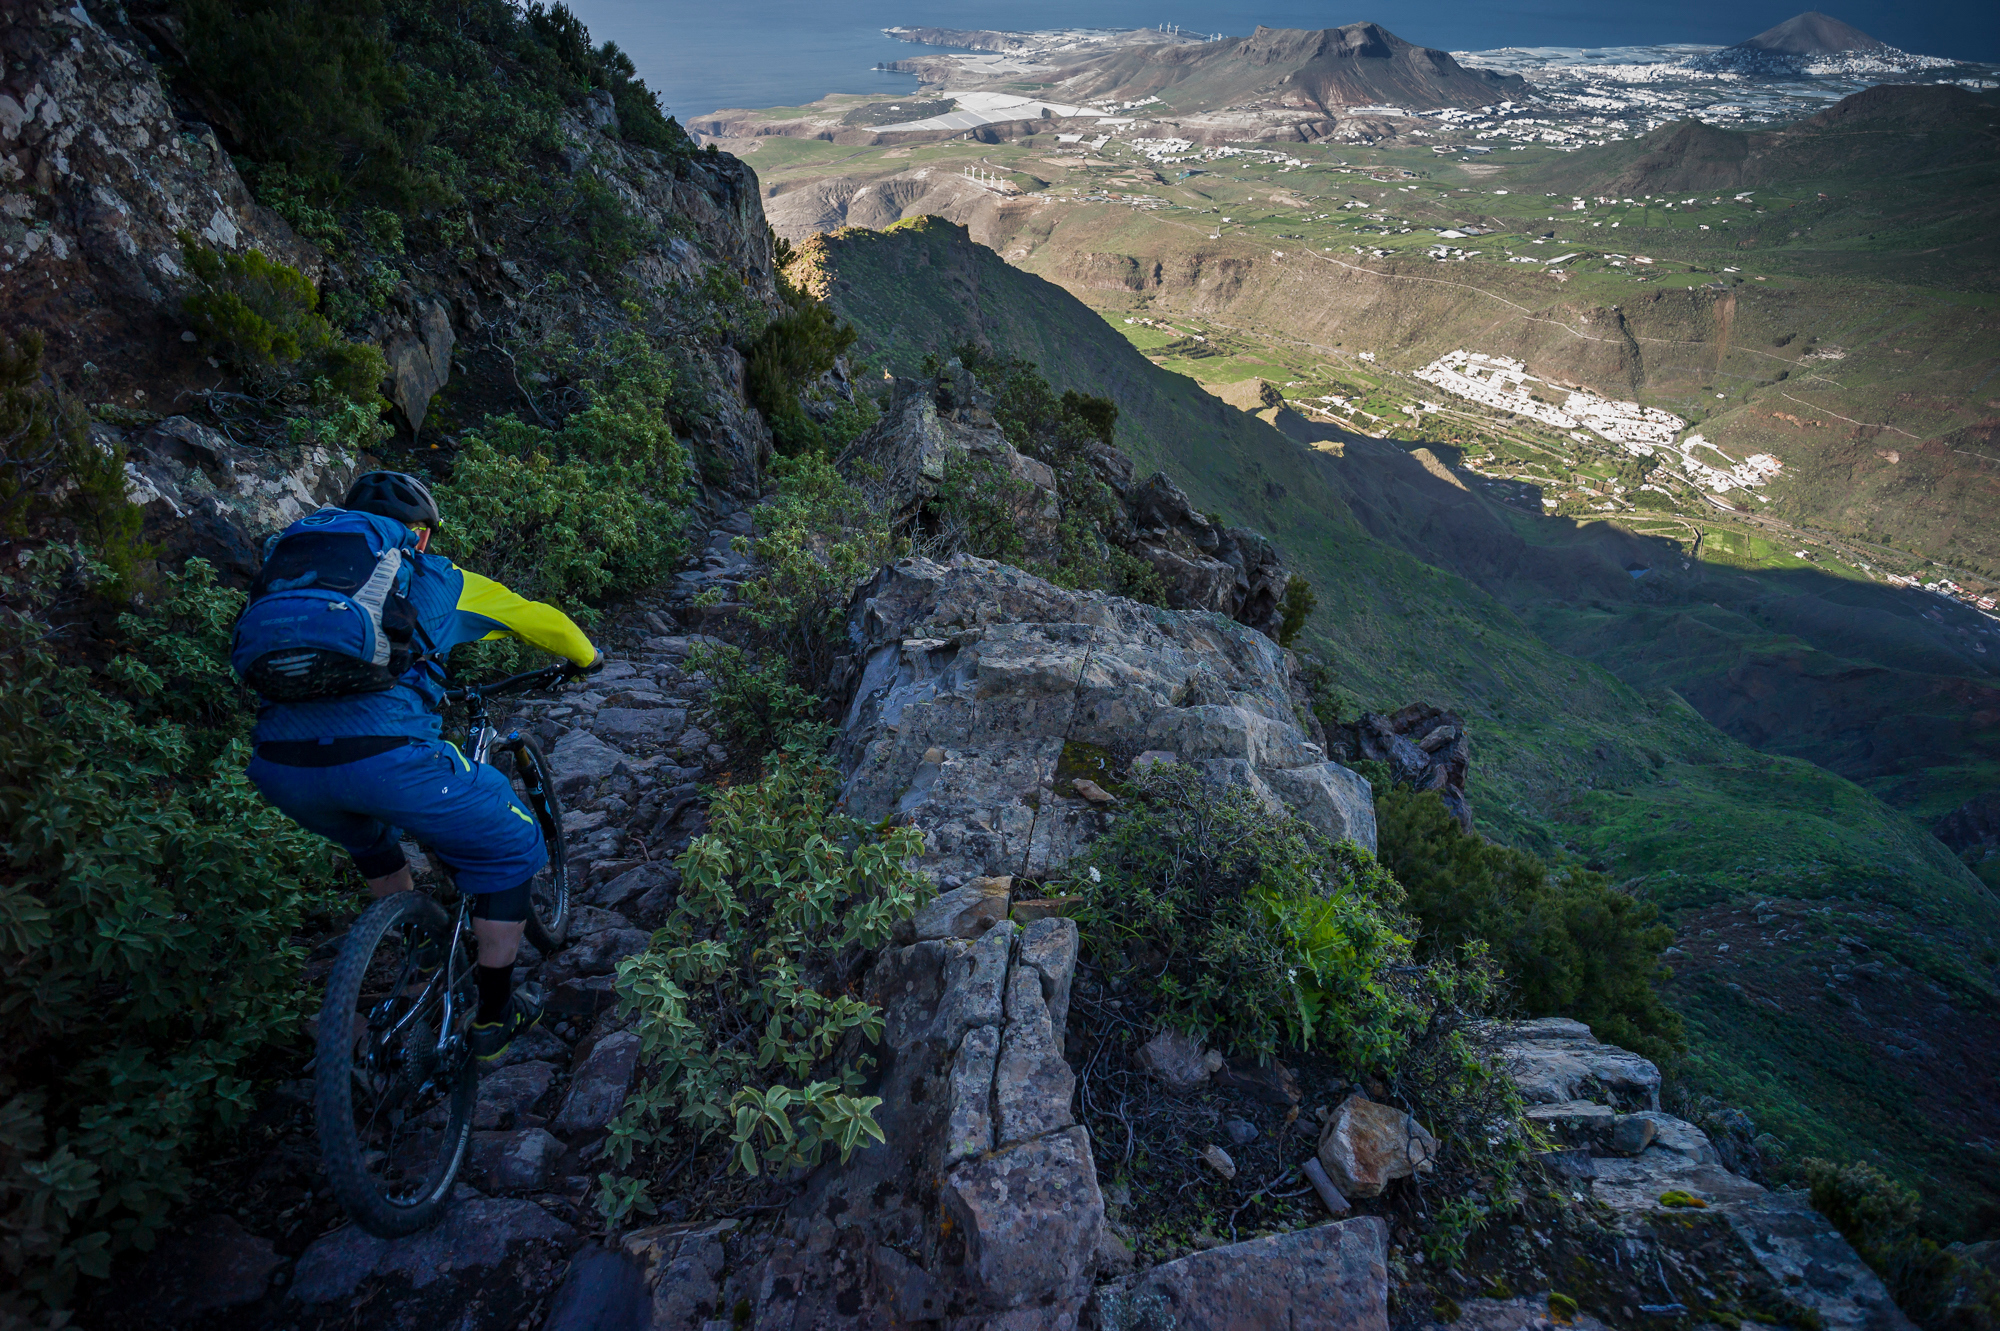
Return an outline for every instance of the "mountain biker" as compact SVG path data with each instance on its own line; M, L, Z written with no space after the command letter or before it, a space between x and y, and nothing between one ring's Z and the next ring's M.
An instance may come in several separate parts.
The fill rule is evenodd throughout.
M426 549L440 514L428 487L408 474L377 470L356 478L340 509L370 515L408 529L382 528L407 545L413 664L390 688L285 704L261 697L248 776L270 802L299 825L346 848L377 899L413 888L398 829L421 841L452 869L458 890L474 897L472 926L478 949L475 977L478 1001L470 1038L473 1054L488 1064L542 1017L542 996L533 984L514 990L511 972L530 911L530 883L548 857L539 826L498 769L470 763L456 745L441 740L442 660L458 643L512 636L567 659L578 673L601 668L603 656L573 621L550 605L531 601ZM352 518L324 509L281 533L279 540L313 524Z

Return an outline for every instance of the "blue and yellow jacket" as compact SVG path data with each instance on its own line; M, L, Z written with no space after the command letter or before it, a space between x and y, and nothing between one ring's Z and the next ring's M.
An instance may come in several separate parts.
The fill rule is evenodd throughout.
M459 568L440 554L411 552L414 566L407 596L417 617L416 644L439 664L413 668L395 688L306 703L262 703L253 737L255 743L363 736L405 736L434 740L441 734L441 663L451 648L463 643L512 636L585 667L598 655L587 635L566 614L544 603L529 601L493 580Z

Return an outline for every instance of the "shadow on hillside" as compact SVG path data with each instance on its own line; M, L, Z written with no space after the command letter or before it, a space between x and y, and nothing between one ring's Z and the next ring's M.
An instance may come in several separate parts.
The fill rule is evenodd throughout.
M1269 413L1285 435L1312 448L1317 467L1337 487L1367 531L1421 559L1458 574L1510 605L1553 647L1603 666L1638 688L1673 688L1717 727L1755 747L1812 761L1906 806L1955 804L2000 775L2000 631L1969 607L1917 590L1856 581L1816 569L1742 570L1698 557L1694 524L1683 540L1637 534L1605 522L1546 515L1536 486L1485 480L1461 466L1461 450L1441 443L1408 445L1362 436L1284 411Z

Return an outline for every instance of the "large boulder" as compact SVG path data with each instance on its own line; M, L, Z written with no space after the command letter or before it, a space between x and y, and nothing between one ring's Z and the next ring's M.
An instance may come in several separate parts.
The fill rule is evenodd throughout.
M272 448L240 447L218 431L187 417L176 415L124 434L104 422L92 425L92 441L104 448L126 448L126 497L142 510L146 537L171 558L205 557L232 581L247 581L260 567L263 540L326 504L340 503L358 470L357 454L325 444L290 444Z
M960 555L945 563L912 557L887 568L855 595L848 630L858 676L841 734L847 809L868 822L898 816L926 832L925 867L942 879L1052 873L1105 827L1112 804L1085 797L1072 779L1084 762L1097 783L1126 777L1140 757L1194 764L1213 781L1247 787L1275 813L1289 809L1331 837L1375 850L1374 810L1366 782L1328 759L1304 728L1293 697L1292 658L1267 637L1219 614L1165 610L1101 593L1069 591L1006 565Z
M1628 1230L1640 1234L1655 1216L1699 1212L1723 1217L1741 1243L1741 1249L1787 1295L1810 1309L1825 1327L1905 1331L1912 1325L1895 1306L1882 1282L1801 1190L1773 1192L1725 1167L1720 1153L1703 1128L1658 1109L1658 1071L1639 1055L1598 1042L1585 1024L1567 1018L1549 1018L1491 1028L1500 1061L1529 1105L1529 1117L1568 1147L1543 1158L1595 1203L1639 1222Z
M943 1180L943 1206L965 1238L967 1274L977 1295L989 1306L1001 1309L1059 1301L1083 1294L1091 1276L1105 1211L1085 1128L1073 1127L961 1163Z
M456 1271L489 1274L507 1263L523 1243L540 1242L570 1249L578 1238L573 1228L527 1200L474 1197L458 1197L436 1225L419 1233L392 1240L375 1237L350 1224L315 1241L298 1259L288 1297L304 1304L343 1304L371 1277L400 1276L419 1289Z

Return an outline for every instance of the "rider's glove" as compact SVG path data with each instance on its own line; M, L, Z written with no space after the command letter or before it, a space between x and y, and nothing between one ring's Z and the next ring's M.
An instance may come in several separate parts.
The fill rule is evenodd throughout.
M583 666L578 666L572 663L568 673L573 676L580 676L594 674L602 670L607 662L604 653L599 650L590 664Z

